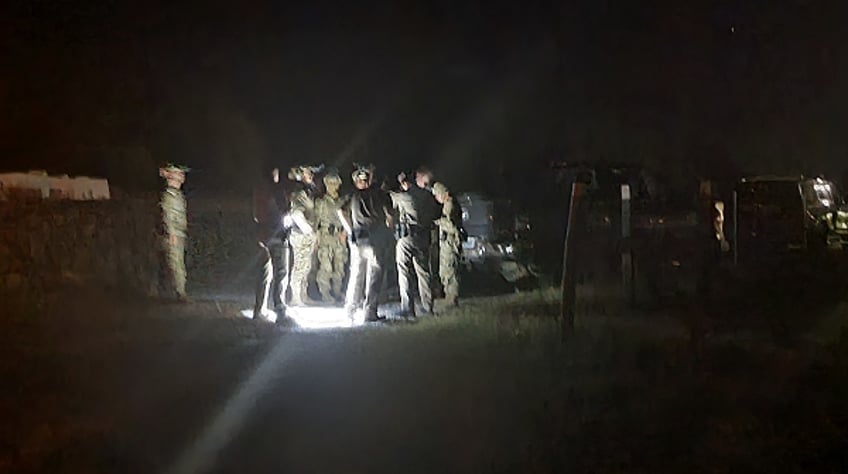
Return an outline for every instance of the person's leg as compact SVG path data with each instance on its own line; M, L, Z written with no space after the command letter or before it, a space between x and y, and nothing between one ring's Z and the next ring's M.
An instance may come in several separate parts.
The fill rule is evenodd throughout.
M171 269L174 282L174 288L178 297L184 300L187 296L186 291L186 279L187 281L185 265L185 243L182 239L178 239L178 243L171 246L170 256L171 262Z
M458 252L453 248L454 246L446 242L442 242L440 249L440 258L439 267L440 277L444 290L446 303L450 306L455 306L458 301L459 286L458 267L459 259Z
M255 301L253 311L253 319L262 317L263 313L267 307L268 300L272 277L272 257L270 251L265 245L260 243L259 256L259 268L258 278L256 283L255 296Z
M328 242L328 237L322 235L319 240L317 254L319 266L316 276L316 282L323 301L326 302L332 301L331 291L332 279L334 271L333 265L332 254L333 250L331 242Z
M285 296L287 269L288 261L287 256L288 250L283 241L279 239L275 239L270 242L268 248L273 275L270 289L269 302L272 309L277 310L282 310L285 306Z
M312 257L310 242L309 237L298 234L293 234L290 239L292 251L293 261L290 284L292 293L291 298L291 305L296 306L304 305L304 298L305 288L307 284L308 275Z
M331 276L332 290L333 294L337 297L341 295L344 282L345 268L348 258L348 251L345 243L339 240L336 236L336 244L334 248L332 257L333 261L333 272Z
M416 245L413 261L418 282L418 290L422 306L426 314L432 312L433 306L433 295L432 290L433 286L432 277L430 270L430 263L429 242L422 242Z
M368 250L367 262L368 263L365 304L365 317L366 321L375 321L379 319L378 312L378 306L382 288L383 265L387 264L383 255L385 251L383 247L370 246Z
M405 237L397 241L396 250L396 261L398 277L398 286L401 304L401 313L414 314L414 301L410 281L413 270L413 258L414 246L411 238Z
M362 255L362 246L358 244L353 244L350 250L350 275L345 302L345 309L351 316L355 310L359 308L363 298L364 283L366 274L365 262Z

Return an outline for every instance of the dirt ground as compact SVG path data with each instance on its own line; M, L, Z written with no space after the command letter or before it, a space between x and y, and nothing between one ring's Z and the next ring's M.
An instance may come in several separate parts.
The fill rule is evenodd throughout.
M844 472L848 466L848 337L840 336L848 308L840 306L796 338L777 340L761 327L699 330L696 338L686 313L639 314L583 309L575 337L561 344L555 293L542 291L465 301L461 309L411 323L398 322L348 329L309 331L281 325L257 324L238 315L249 303L249 295L204 299L188 305L157 303L101 292L79 290L52 295L35 308L6 303L0 329L0 414L0 472L177 473L295 472L300 473L456 472L467 473L644 472Z

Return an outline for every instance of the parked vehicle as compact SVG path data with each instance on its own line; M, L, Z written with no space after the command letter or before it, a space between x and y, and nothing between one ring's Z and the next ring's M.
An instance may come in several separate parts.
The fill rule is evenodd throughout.
M737 242L739 256L741 260L828 249L841 249L848 245L848 211L833 182L821 178L758 176L740 180L737 189Z
M457 196L457 200L462 208L463 226L467 237L462 245L462 262L466 269L500 273L506 281L513 283L534 274L534 270L530 263L532 259L532 244L529 239L530 221L523 216L517 213L509 201L491 199L479 193L465 193Z

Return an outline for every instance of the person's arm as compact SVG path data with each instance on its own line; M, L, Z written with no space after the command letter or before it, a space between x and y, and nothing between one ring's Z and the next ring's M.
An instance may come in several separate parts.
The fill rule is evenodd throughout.
M260 193L259 189L254 189L253 194L253 200L252 204L253 218L254 222L258 224L260 222L259 213L260 215L259 209L259 205Z
M381 197L381 203L379 204L385 217L385 223L388 229L392 229L394 226L394 211L396 206L393 204L393 200L389 194L383 193Z
M337 214L345 232L349 235L352 235L352 225L349 218L343 210L337 210Z
M353 236L352 229L352 223L349 216L350 214L351 201L351 197L346 197L336 211L336 213L346 234L349 236Z
M301 232L307 235L311 235L314 231L313 227L307 220L303 211L298 209L292 211L290 215L293 223L296 225Z
M304 234L309 235L315 231L306 218L305 213L306 208L305 203L309 200L303 190L297 192L291 197L292 207L289 216L293 224Z

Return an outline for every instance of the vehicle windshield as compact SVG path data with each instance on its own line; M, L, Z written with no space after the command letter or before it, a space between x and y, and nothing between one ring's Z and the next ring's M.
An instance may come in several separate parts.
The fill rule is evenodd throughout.
M800 206L799 193L798 185L797 181L759 181L755 182L744 183L739 194L739 198L740 204L750 204L776 206L783 208L788 208Z
M804 194L807 206L811 208L831 207L839 202L839 197L837 191L831 183L824 181L817 180L804 183Z

